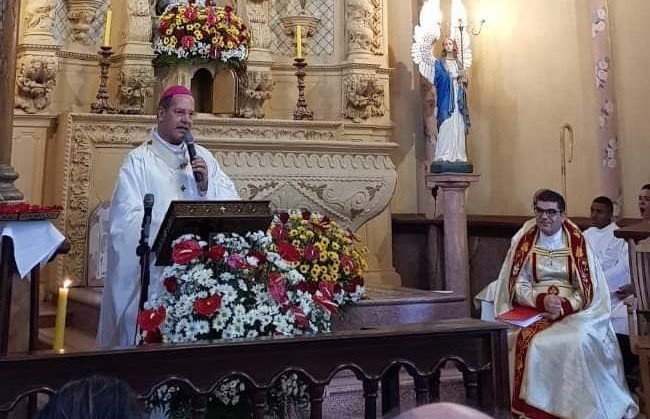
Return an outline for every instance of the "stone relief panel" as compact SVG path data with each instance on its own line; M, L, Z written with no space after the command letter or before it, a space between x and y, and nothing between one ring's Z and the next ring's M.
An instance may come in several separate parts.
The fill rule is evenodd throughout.
M373 75L363 75L356 74L347 76L343 79L344 105L344 117L350 119L355 123L359 123L372 117L377 117L384 116L386 112L385 101L384 88L379 80Z
M25 3L24 22L24 34L26 42L31 37L41 35L51 36L53 31L55 15L55 10L57 5L56 0L31 0Z
M144 108L145 100L153 95L153 86L155 82L154 72L153 68L143 66L139 67L128 67L120 72L120 85L118 93L119 101L118 107L120 113L133 114L140 114L144 113Z
M128 41L145 42L150 42L152 38L152 23L151 19L152 13L150 4L150 0L128 0L128 24L126 27L126 37Z
M379 55L383 54L383 13L382 0L346 0L345 19L347 44L349 53L356 52L364 52Z
M112 0L55 0L56 4L54 14L54 34L56 38L62 44L80 43L86 45L94 45L100 42L104 30L106 10L112 6Z
M274 86L271 71L248 71L246 76L243 80L242 86L239 91L239 116L246 118L264 118L265 114L263 106L265 102L271 98L271 93Z
M238 191L244 199L269 199L275 210L301 208L324 214L342 224L355 230L384 209L390 200L396 184L395 170L389 157L384 155L373 155L326 153L277 152L229 152L217 154L219 162L231 176L238 187Z
M16 76L16 93L15 108L22 109L25 113L33 114L46 109L50 104L51 94L55 86L58 69L58 63L56 57L32 56L28 56L22 58L18 66L18 70Z
M316 33L306 45L305 51L309 54L318 55L331 55L334 51L334 45L335 23L334 16L335 2L340 0L321 0L317 1L308 1L305 7L306 12L314 16L318 17L320 21L316 29ZM298 1L292 0L277 0L272 3L270 25L272 32L270 48L274 53L291 56L295 53L295 47L293 43L293 39L285 34L283 25L281 21L281 17L292 15L298 15L301 11Z
M270 48L272 34L269 22L271 18L271 0L246 0L246 16L250 26L252 37L253 48L268 49Z

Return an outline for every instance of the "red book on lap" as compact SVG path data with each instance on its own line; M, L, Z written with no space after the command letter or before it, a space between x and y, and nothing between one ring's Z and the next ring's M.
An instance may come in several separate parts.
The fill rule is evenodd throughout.
M497 319L520 327L526 327L534 323L542 318L542 312L533 307L529 307L516 305L512 309L505 313L497 317Z

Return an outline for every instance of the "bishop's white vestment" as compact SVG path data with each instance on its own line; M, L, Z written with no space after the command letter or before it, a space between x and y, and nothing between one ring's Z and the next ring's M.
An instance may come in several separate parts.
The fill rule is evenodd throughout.
M518 305L531 306L543 310L543 299L548 294L558 295L562 300L562 317L554 321L543 319L526 328L514 328L509 335L509 347L513 413L533 418L553 417L583 419L616 419L635 416L638 410L625 384L620 350L610 322L610 297L603 271L578 228L572 222L566 221L555 236L546 236L538 230L534 220L529 220L515 236L497 281L494 307L496 317Z
M628 246L625 240L614 236L614 231L620 227L613 222L601 229L592 226L583 232L586 239L603 269L610 293L611 297L612 313L612 324L616 333L628 335L627 306L617 297L615 293L620 287L631 283Z
M202 146L196 146L197 155L205 160L208 170L208 190L201 194L194 179L185 144L173 145L160 138L156 131L152 130L145 142L127 155L120 169L110 207L110 242L108 248L108 266L100 315L97 342L99 347L129 346L134 344L140 285L139 259L136 253L144 211L143 203L144 195L150 193L154 195L149 241L152 245L171 201L178 200L225 200L240 199L233 183L221 169L212 154ZM152 254L149 297L160 292L162 268L154 265L156 259Z

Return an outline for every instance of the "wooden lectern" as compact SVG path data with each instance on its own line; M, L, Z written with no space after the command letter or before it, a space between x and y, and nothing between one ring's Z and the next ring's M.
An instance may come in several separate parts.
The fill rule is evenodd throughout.
M244 234L251 231L261 230L266 232L273 218L269 208L270 201L248 201L235 200L231 201L173 201L170 205L151 249L157 254L156 265L171 265L172 242L184 234L195 234L209 242L211 237L218 233L235 233Z

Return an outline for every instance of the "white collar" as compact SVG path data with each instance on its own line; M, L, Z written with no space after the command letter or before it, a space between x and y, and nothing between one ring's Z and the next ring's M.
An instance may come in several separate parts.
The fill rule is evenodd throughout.
M176 154L184 154L186 149L185 142L181 142L180 144L173 144L163 139L160 135L156 129L152 129L151 133L154 139L158 141L170 151L174 152Z
M558 231L551 235L547 235L540 230L539 232L539 236L538 240L536 244L541 247L549 249L556 249L564 247L563 234L563 229L561 226Z

